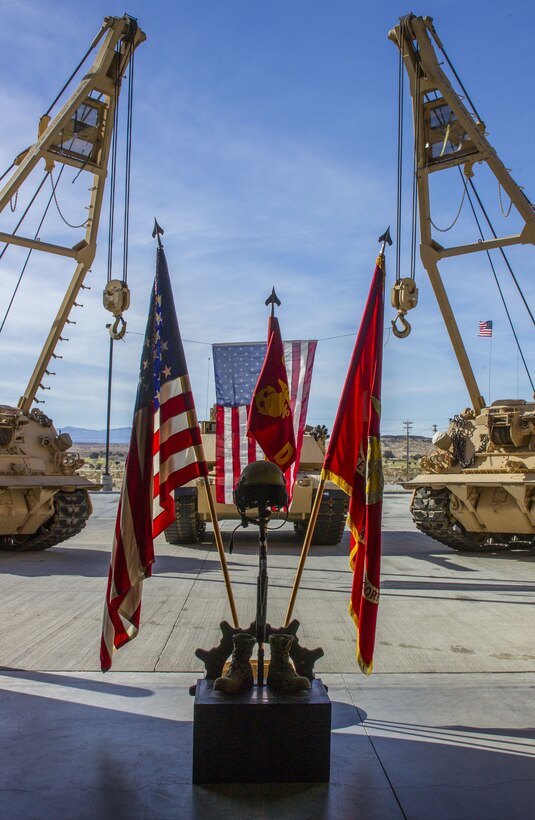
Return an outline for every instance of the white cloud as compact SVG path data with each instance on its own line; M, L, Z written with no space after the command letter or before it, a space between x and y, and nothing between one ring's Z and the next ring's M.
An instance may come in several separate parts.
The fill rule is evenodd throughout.
M193 13L179 43L160 21L147 20L155 35L137 51L129 267L132 304L127 316L129 335L114 347L115 368L112 422L115 427L130 424L142 341L155 258L154 243L150 236L154 215L165 228L164 240L183 338L189 367L200 416L213 399L213 378L207 372L210 348L204 343L260 339L266 334L267 313L264 300L274 284L283 303L279 316L285 338L320 338L310 409L311 421L332 423L354 341L359 322L371 278L379 235L394 217L395 135L383 126L393 120L396 60L385 40L375 79L388 90L371 110L358 110L355 100L341 97L337 120L321 122L321 112L330 100L317 96L318 114L304 122L292 116L292 102L313 94L301 77L288 76L288 101L285 109L277 107L280 85L269 97L269 77L263 85L265 98L240 97L235 79L220 72L217 89L203 82L203 62L209 59ZM0 37L10 81L0 92L0 105L11 125L0 147L0 160L5 166L34 136L38 116L47 106L98 27L97 11L72 3L77 15L65 16L65 3L56 6L17 2L9 5ZM384 426L393 432L409 417L423 432L469 403L429 286L417 265L421 304L409 316L414 331L407 341L388 338L385 349L384 390ZM77 325L70 328L45 406L60 426L103 427L109 343L105 323L110 319L101 306L101 293L106 277L106 213L104 209L98 251L83 309L76 312ZM6 392L0 401L16 402L26 383L69 279L65 266L35 253L0 342L0 382ZM479 318L494 318L492 394L516 392L516 353L506 338L503 310L497 305L483 259L473 257L440 266L483 393L487 393L488 355L475 334ZM85 174L74 184L61 185L61 205L71 222L81 221ZM0 311L7 301L24 255L17 251L0 262L4 276L0 281ZM437 224L448 224L460 201L454 184L445 183L436 215ZM80 232L70 232L52 212L46 224L46 238L73 243ZM533 361L532 331L512 296L519 332ZM443 241L473 241L475 230L460 221L455 231ZM388 292L394 273L394 249L388 250L386 327L393 316ZM521 283L527 288L533 268L532 257L519 254ZM356 94L355 79L341 89L330 87L327 75L321 93ZM122 171L118 174L116 231L121 227ZM369 141L370 120L385 111L377 123L377 143ZM120 246L116 247L114 276L121 277ZM195 62L188 68L177 53L182 47ZM384 22L369 10L375 29ZM350 67L354 72L364 59L362 53ZM376 45L361 43L375 58ZM333 42L332 67L339 59ZM266 48L260 39L249 47ZM390 156L390 168L378 157ZM365 87L359 91L372 106ZM250 77L243 65L243 84ZM33 55L29 66L22 53ZM217 62L208 67L215 77Z

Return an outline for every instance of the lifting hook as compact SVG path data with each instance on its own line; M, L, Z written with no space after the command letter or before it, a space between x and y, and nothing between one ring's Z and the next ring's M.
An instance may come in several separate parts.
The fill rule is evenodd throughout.
M410 334L411 330L411 326L405 317L405 313L399 310L395 319L391 320L392 330L394 334L397 338L406 338ZM396 325L398 319L404 328L400 330Z
M108 326L110 335L113 340L119 340L123 338L126 332L126 328L127 324L122 315L117 315L113 324Z

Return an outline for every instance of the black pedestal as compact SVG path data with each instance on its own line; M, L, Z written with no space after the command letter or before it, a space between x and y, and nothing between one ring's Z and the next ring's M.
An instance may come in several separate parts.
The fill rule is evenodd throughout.
M193 769L193 783L328 782L330 773L331 704L321 680L313 679L311 690L295 695L280 694L267 687L255 687L238 695L230 696L212 690L213 682L205 679L197 682L194 709Z

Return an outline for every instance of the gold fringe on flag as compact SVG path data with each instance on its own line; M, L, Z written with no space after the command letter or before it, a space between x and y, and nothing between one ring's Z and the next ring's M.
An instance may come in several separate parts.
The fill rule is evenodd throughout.
M360 652L359 641L359 635L358 618L354 610L351 601L348 607L348 611L355 625L357 634L356 641L356 657L358 665L363 673L368 676L372 674L373 670L373 661L367 664L364 660Z

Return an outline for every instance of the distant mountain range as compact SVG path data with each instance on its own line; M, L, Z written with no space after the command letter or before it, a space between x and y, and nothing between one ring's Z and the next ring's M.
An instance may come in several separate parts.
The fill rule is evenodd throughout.
M106 430L97 430L73 427L68 427L61 428L61 432L69 433L72 439L74 444L105 444L106 438ZM404 453L406 445L406 436L402 435L395 436L387 435L382 436L383 449L390 449L394 451L396 455ZM130 440L131 427L123 427L121 428L115 428L110 430L110 444L128 444ZM431 438L420 436L410 436L410 441L411 449L418 445L425 453L431 448Z
M95 430L68 426L60 428L62 433L68 433L71 437L74 444L105 444L106 440L106 430ZM129 443L131 431L131 427L124 427L122 428L115 428L110 430L110 444L120 444Z

